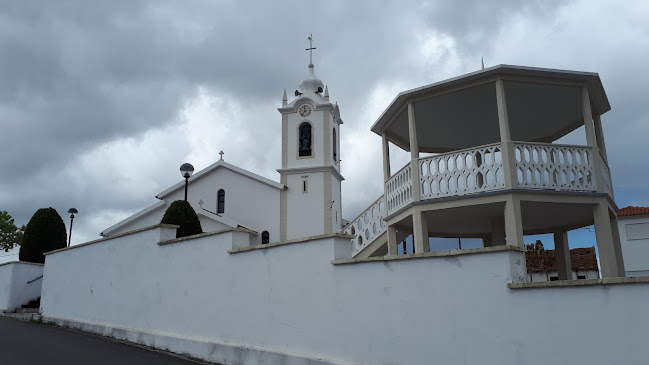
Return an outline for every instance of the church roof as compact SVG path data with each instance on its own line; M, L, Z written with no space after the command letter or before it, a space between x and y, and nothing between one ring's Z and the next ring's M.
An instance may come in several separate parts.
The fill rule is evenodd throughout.
M190 184L195 181L207 175L218 168L224 168L274 188L281 190L285 189L284 185L271 180L238 167L230 164L222 160L220 160L191 176L188 180ZM156 195L156 198L163 199L178 190L184 188L184 181L182 181Z

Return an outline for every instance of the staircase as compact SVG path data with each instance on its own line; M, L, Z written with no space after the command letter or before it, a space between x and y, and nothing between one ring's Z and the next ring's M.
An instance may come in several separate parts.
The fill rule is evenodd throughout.
M40 303L41 299L39 296L37 299L31 300L27 303L20 306L22 307L17 309L12 312L8 312L2 313L2 316L12 318L29 321L38 321L41 319L40 310Z
M361 258L387 254L387 238L386 231L387 227L383 219L386 215L386 210L384 200L383 194L358 216L340 231L346 234L356 236L352 241L352 258Z

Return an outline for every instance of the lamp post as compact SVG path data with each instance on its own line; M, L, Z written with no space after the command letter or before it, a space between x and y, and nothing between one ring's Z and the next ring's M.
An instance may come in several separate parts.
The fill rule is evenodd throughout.
M183 225L181 233L182 233L182 236L185 236L187 219L187 203L188 183L188 179L192 174L195 168L191 164L187 163L183 163L180 167L181 174L185 179L185 189L184 210Z
M75 215L73 215L78 213L78 210L75 208L70 208L68 211L69 214L70 212L70 218L71 220L69 237L68 242L68 247L70 247L71 237L73 221Z

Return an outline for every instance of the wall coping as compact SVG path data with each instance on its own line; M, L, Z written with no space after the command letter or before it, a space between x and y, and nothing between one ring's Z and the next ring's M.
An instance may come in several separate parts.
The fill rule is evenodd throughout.
M419 253L403 255L398 255L352 259L343 259L330 261L332 264L337 265L361 263L374 262L378 262L402 260L443 257L467 255L496 252L511 251L525 252L526 251L523 247L508 245L501 245L499 246L495 246L479 248L465 249L459 249L431 252Z
M129 235L146 231L159 228L178 228L181 226L170 224L157 224L122 233L112 236L102 238L86 242L76 245L55 250L44 253L45 256L56 253L85 246L97 243L109 241L118 238Z
M8 261L10 262L1 263L0 266L12 264L23 264L39 266L44 266L44 264L36 263L21 261Z
M612 277L614 278L592 279L570 280L562 280L543 282L532 282L508 283L507 286L510 289L521 289L544 288L578 287L579 286L598 286L628 284L634 284L649 283L649 277Z
M253 246L234 249L228 250L227 253L233 254L255 250L268 249L297 243L301 243L316 240L330 238L337 238L352 239L356 237L352 235L343 234L339 233L331 233L333 234L328 234L305 237L296 239L265 244L261 244Z
M164 241L157 242L159 246L167 245L191 240L205 237L225 233L232 232L257 233L249 229L241 228L228 228L224 229L215 231L202 233L189 236L182 237Z

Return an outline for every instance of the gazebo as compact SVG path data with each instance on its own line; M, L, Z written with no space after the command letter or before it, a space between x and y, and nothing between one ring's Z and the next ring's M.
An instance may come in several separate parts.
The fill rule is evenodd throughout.
M567 231L594 224L603 278L624 276L624 267L617 228L615 204L600 116L611 109L598 74L592 73L501 65L400 93L370 129L383 138L384 196L349 225L346 232L356 234L354 253L361 256L396 255L398 242L412 233L416 253L429 252L429 237L482 238L485 247L503 245L524 247L523 234L554 233L560 279L567 279L571 271ZM410 153L411 161L393 174L388 150L390 143ZM553 142L584 125L587 145L562 145ZM372 223L368 215L380 224Z

